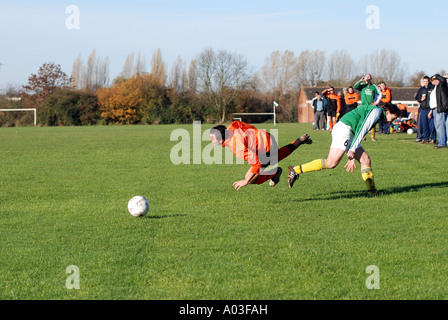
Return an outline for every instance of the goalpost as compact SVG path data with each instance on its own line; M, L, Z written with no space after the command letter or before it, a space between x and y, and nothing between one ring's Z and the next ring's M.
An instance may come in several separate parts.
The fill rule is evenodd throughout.
M34 113L34 125L36 128L37 123L37 119L36 110L38 109L34 108L23 108L21 109L0 109L0 112L17 111L33 111Z

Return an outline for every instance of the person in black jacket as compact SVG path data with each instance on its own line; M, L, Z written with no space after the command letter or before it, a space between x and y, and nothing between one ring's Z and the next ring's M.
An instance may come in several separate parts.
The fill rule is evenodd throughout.
M436 139L436 132L435 127L434 120L429 104L429 97L434 87L430 82L430 78L424 75L423 80L424 85L419 89L414 99L419 103L419 110L420 114L419 117L420 122L419 124L422 131L422 138L420 142L422 144L429 143L427 142L435 143Z
M436 127L438 139L438 144L434 148L436 149L445 148L447 147L448 127L448 92L447 79L438 74L434 74L431 78L434 88L430 95L430 105L436 102L437 106L436 107L437 112L436 119Z

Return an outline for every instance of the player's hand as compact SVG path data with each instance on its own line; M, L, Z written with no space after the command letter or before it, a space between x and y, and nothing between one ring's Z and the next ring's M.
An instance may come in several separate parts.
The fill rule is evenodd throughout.
M340 117L340 113L337 113L336 116L336 118L339 118Z
M353 172L353 171L356 167L355 160L354 159L348 160L345 166L347 173L352 172Z
M249 183L245 180L239 180L241 181L234 182L233 185L236 190L238 190L243 187L247 185Z

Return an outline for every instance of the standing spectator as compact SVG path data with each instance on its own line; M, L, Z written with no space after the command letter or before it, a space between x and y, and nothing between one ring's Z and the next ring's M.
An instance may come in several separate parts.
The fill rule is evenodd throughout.
M340 113L337 120L339 120L344 115L347 113L346 110L346 106L344 96L345 95L347 90L344 88L343 92L338 92L338 95L340 99L340 104L341 106Z
M430 138L432 143L435 143L436 139L436 132L434 122L434 116L431 110L429 103L429 98L432 91L434 87L430 82L430 78L427 76L423 76L423 85L418 91L414 99L419 103L419 118L416 120L420 120L419 126L422 132L422 135L420 139L420 143L427 144Z
M382 97L379 103L380 107L386 104L390 104L392 101L392 95L391 90L387 87L385 82L383 81L378 84L378 86L382 95ZM390 132L390 123L378 122L379 128L379 133L382 134L389 134Z
M339 96L335 93L334 88L335 87L331 87L327 89L326 89L322 92L323 96L327 99L327 114L329 117L329 123L330 131L332 131L333 127L336 123L341 109L341 102Z
M358 107L359 95L358 93L354 92L354 89L351 85L348 89L348 91L344 98L346 105L346 111L347 113L357 108Z
M448 125L448 92L447 79L443 77L438 74L434 74L431 78L434 88L430 95L430 106L432 110L434 105L434 99L436 102L436 109L435 107L437 113L436 118L436 127L438 139L438 144L434 148L436 149L445 148L447 147ZM433 113L433 110L429 111Z
M314 100L313 98L313 104L312 106L314 110L314 130L325 130L325 118L324 107L324 103L319 93Z
M369 74L367 74L359 80L354 86L355 89L361 92L361 106L368 105L374 105L374 106L378 105L381 100L382 96L380 90L371 82L373 77ZM375 136L375 127L373 127L371 131L371 135L372 141L376 141ZM376 100L375 98L376 95Z

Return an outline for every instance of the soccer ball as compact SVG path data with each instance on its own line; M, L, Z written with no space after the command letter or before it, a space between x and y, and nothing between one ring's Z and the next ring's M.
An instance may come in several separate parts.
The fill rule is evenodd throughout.
M149 204L146 198L142 196L135 196L129 200L128 205L128 210L131 215L136 217L140 217L146 215L149 209Z
M415 132L414 131L412 128L409 128L407 131L408 134L411 135Z

